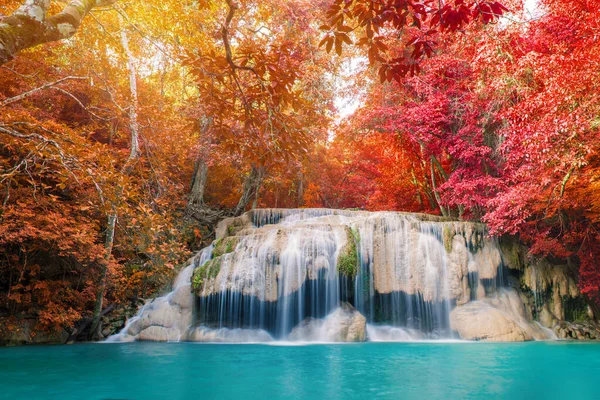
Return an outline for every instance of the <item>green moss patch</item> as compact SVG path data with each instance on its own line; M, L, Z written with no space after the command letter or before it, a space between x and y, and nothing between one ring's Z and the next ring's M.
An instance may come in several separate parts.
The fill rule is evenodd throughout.
M216 278L220 271L221 263L221 258L216 258L207 261L201 266L195 269L192 278L192 286L195 292L199 292L201 291L206 281L212 279Z
M214 245L213 253L213 257L219 257L226 254L233 252L239 241L239 238L235 236L230 236L225 238L217 240Z
M245 226L243 222L238 218L234 218L236 219L232 219L230 223L227 227L226 232L227 236L233 236L240 232Z
M357 275L358 261L357 243L360 239L360 236L357 230L346 228L347 238L347 242L341 250L340 250L337 261L337 271L341 274L353 279Z

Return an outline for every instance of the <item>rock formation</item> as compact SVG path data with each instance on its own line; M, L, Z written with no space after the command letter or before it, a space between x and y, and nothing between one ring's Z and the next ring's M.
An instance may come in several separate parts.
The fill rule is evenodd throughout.
M336 309L323 319L318 319L309 317L293 328L287 340L298 341L337 342L361 342L366 340L366 318L348 303L343 303Z
M137 315L129 321L119 334L109 337L106 341L132 341L137 340L160 341L175 341L186 340L188 332L193 323L193 309L194 297L192 293L191 277L194 270L199 264L203 264L210 258L212 251L212 246L201 252L189 262L188 266L182 270L173 285L173 291L166 295L155 299L145 304Z
M179 277L173 292L146 305L114 340L268 341L274 339L321 341L362 341L371 336L373 340L410 340L426 338L459 338L469 340L516 341L554 338L598 338L600 332L567 267L529 258L517 242L490 238L482 224L452 221L445 218L419 214L318 209L280 210L282 209L253 210L239 217L226 219L219 224L213 248L205 249Z
M515 289L506 290L502 289L492 296L482 300L478 300L459 306L452 310L450 317L451 327L458 332L461 339L472 340L501 341L526 341L535 339L539 340L548 339L548 333L539 326L526 319L524 306Z

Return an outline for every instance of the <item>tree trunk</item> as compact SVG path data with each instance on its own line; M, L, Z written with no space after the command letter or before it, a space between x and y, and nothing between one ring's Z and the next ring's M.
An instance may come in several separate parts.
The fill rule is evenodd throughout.
M12 59L19 51L46 43L70 38L78 29L86 15L95 7L110 4L115 0L75 0L69 1L62 11L52 16L47 15L51 0L26 0L12 15L0 18L0 66Z
M121 43L127 57L127 61L129 73L130 89L130 100L129 113L131 137L131 143L130 154L128 162L133 160L136 158L139 151L139 125L137 119L138 100L137 89L137 77L133 57L129 47L129 42L127 34L127 29L121 29Z
M256 193L259 187L264 176L264 167L258 167L253 166L250 173L244 181L243 191L237 206L234 212L234 216L238 216L243 214L250 200Z
M258 205L259 195L259 194L262 184L264 176L264 169L260 169L259 171L259 175L257 179L257 181L255 185L254 198L252 206L252 210L256 209Z
M130 155L120 173L128 174L130 168L131 162L137 158L139 153L139 126L137 120L137 113L138 103L136 77L136 72L129 46L128 36L125 27L121 31L121 42L127 56L127 60L130 82L130 104L129 108L131 144ZM113 203L113 211L108 215L107 222L107 231L105 243L106 258L106 262L102 267L95 303L92 327L90 331L92 338L101 338L101 324L103 300L106 284L107 269L113 249L116 224L118 218L117 205ZM117 197L118 200L121 196L123 187Z
M432 156L431 155L430 165L431 169L431 173L432 189L434 195L439 208L443 216L448 216L448 213L446 209L442 206L441 199L437 190L435 178L434 158L436 157Z
M302 169L299 173L299 177L297 199L297 203L298 207L302 207L304 204L304 190L305 192L304 185L304 175Z
M208 165L207 163L209 158L208 149L211 145L211 141L206 135L212 124L212 117L202 117L199 122L199 126L200 140L201 144L199 153L195 163L195 167L192 179L188 203L187 207L189 213L193 213L195 207L202 207L204 204L204 195L207 178L208 169Z
M195 164L195 170L193 175L188 204L188 208L192 208L195 206L202 206L204 203L204 194L207 177L208 167L203 156L199 156Z
M415 188L416 194L417 199L422 210L425 207L421 192L421 187L420 189L419 183L416 177L414 169L411 169L412 182Z
M439 161L436 157L432 155L431 157L433 162L442 176L445 182L446 181L447 181L449 177ZM461 220L464 213L464 206L462 205L458 205L458 214L457 216L455 212L451 208L447 210L447 216L451 216L454 217L459 216L457 217ZM435 198L438 199L438 204L439 202L439 196Z
M106 284L106 278L108 266L112 252L114 241L114 237L117 219L116 211L108 216L106 237L105 242L105 249L106 251L105 262L102 266L99 284L97 290L94 311L93 310L92 326L90 330L90 335L93 340L101 337L101 324L103 300Z

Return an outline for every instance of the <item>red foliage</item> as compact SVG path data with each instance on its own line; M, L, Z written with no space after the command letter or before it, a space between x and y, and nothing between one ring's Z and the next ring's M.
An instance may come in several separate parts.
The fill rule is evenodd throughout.
M580 288L592 298L598 299L599 266L600 179L599 150L600 80L597 73L600 51L596 26L600 11L593 2L572 0L544 0L538 5L544 12L543 17L525 24L512 24L507 21L496 29L474 28L459 34L426 31L418 40L413 31L406 27L403 35L390 34L389 30L362 39L358 32L358 44L366 47L370 61L382 63L378 73L382 82L397 78L398 84L371 84L362 108L350 121L349 129L369 138L384 133L388 140L378 145L387 151L396 149L399 139L407 154L414 154L414 163L404 154L402 170L414 171L422 191L434 208L446 213L486 221L494 234L517 234L530 245L532 255L566 258L579 265ZM507 9L491 2L471 3L457 1L442 3L441 13L434 7L427 11L434 14L427 22L440 25L440 30L457 31L475 18L487 23ZM341 3L336 2L330 16L332 23L325 28L341 35L347 20L357 22L361 29L383 24L399 29L407 23L397 15L420 20L419 34L423 34L424 14L414 11L410 2L401 2L400 11L389 9L385 17L374 22L360 12L361 2L351 2L347 9L336 10ZM394 178L402 176L392 165L378 160L367 168L370 184L365 186L370 200L355 203L360 207L393 208L395 203L406 209L412 209L407 203L392 201L389 196L414 199L414 192L390 190L404 185L391 179L380 185L379 180L392 170ZM396 62L419 61L421 75L402 78L411 68L394 69L390 54L396 54ZM356 149L356 159L362 150L356 144L369 140L353 138L345 145ZM517 4L511 4L514 19L522 17ZM407 59L406 44L414 47ZM391 7L391 3L383 2L378 7Z

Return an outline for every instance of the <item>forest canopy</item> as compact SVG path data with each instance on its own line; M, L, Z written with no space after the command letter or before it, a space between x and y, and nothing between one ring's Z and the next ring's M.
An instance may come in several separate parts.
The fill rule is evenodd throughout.
M597 303L600 298L600 72L600 9L594 0L487 1L483 0L212 0L115 0L0 0L0 316L3 330L19 329L21 318L36 318L38 331L68 329L75 336L86 330L99 337L101 316L110 307L133 304L164 289L187 258L212 239L217 220L258 207L321 207L424 212L486 223L492 235L515 235L530 246L530 256L564 260L578 277L581 291Z

